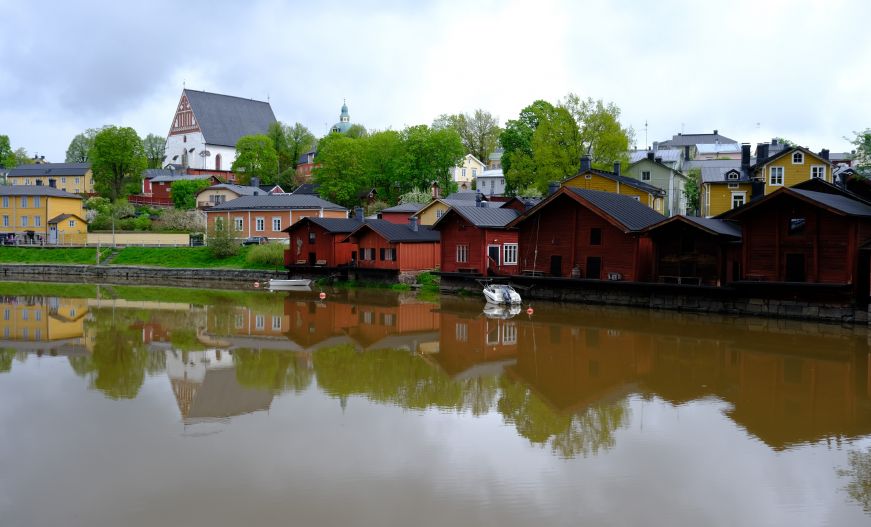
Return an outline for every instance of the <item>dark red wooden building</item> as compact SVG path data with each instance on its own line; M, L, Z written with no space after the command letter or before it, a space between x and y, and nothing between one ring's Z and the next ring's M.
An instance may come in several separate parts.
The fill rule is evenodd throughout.
M363 223L357 219L304 217L282 231L289 234L289 247L285 251L285 263L286 267L303 266L315 266L333 268L349 264L357 258L357 244L349 241L344 241L346 237Z
M417 225L416 218L412 218L409 223L402 225L392 223L386 220L367 220L348 236L346 240L357 244L359 249L356 267L360 269L373 269L406 272L429 270L437 268L439 264L439 233L428 227Z
M747 280L845 285L851 285L861 301L867 304L869 275L869 255L868 246L871 241L871 204L846 195L820 192L795 188L782 188L762 198L721 216L742 224L743 244L742 256L743 278Z
M568 187L562 187L506 226L519 229L519 265L521 274L580 278L643 281L648 278L652 255L652 244L649 238L642 237L641 232L649 226L663 220L664 216L631 197L614 193Z
M518 257L519 253L518 238L518 231L506 229L506 225L517 218L521 213L513 208L496 208L469 206L454 206L433 224L433 228L441 233L440 271L445 272L480 274L485 276L498 275L514 275L519 273Z
M731 281L740 279L741 243L741 226L728 220L697 217L680 216L671 217L649 227L646 232L653 243L653 258L652 281L677 284L719 286Z
M396 224L407 224L411 215L412 215L419 211L424 205L417 203L408 203L406 204L401 204L381 210L378 214L379 218Z

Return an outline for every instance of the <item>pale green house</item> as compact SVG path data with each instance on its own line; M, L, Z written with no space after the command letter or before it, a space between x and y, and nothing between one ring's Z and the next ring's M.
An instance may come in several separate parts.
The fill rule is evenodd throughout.
M627 169L623 175L657 187L665 191L666 195L664 214L670 216L686 213L686 199L684 192L688 177L679 171L672 168L663 163L661 159L656 157L655 153L651 151L643 158L629 165Z

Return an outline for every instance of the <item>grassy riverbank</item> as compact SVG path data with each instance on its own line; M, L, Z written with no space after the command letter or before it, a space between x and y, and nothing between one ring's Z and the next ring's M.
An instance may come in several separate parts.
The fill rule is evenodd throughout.
M242 247L236 255L223 259L216 259L212 257L207 247L126 247L118 250L117 254L108 265L121 265L175 268L218 268L264 270L280 270L284 267L248 262L248 254L256 247ZM0 263L35 264L96 264L96 248L46 248L0 247ZM101 261L112 253L112 248L101 248Z
M0 263L39 264L96 264L96 248L43 248L37 247L33 248L17 247L0 247ZM101 248L101 259L107 256L112 250L108 248Z

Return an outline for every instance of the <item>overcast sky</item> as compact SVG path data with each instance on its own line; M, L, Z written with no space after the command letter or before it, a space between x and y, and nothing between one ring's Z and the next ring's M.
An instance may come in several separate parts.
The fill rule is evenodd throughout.
M564 1L311 2L249 1L123 2L0 0L0 134L10 135L12 145L60 162L72 137L87 128L110 124L134 127L141 134L166 135L183 87L271 101L276 117L285 123L302 122L319 136L336 121L343 98L347 98L352 121L376 130L431 122L436 115L486 109L505 122L537 98L555 102L569 92L615 102L622 110L622 123L635 128L637 146L648 144L680 132L718 132L737 141L759 142L780 135L813 149L850 150L844 137L871 126L871 35L866 28L871 17L871 2L861 0L791 1Z

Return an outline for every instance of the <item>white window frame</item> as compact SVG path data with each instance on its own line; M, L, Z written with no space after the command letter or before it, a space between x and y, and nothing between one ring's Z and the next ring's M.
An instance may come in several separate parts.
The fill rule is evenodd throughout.
M731 189L737 189L741 186L737 183L728 183L728 188Z
M468 342L468 324L464 322L455 322L455 338L457 342Z
M468 244L456 244L456 263L468 263Z
M477 177L477 170L476 168L472 168L472 177L475 178Z
M792 164L804 164L804 153L799 151L797 151L792 154Z
M784 186L784 178L785 172L784 167L780 166L770 166L769 169L769 186ZM775 178L777 176L779 182L775 182ZM780 173L776 175L775 172L779 172Z
M436 210L436 219L440 219L445 213L445 211L441 209L437 209L439 210Z
M39 196L35 196L32 201L34 209L35 208L39 208L41 204L40 202L40 198Z
M503 265L507 266L512 265L517 265L518 261L518 243L503 243L503 249L502 253L503 257Z
M2 226L4 227L8 227L9 225L9 216L7 215L3 215L2 220Z
M40 227L42 226L41 221L41 216L37 215L35 216L34 217L34 226L36 227Z
M810 175L812 179L816 178L826 180L826 174L825 165L812 165L810 168ZM821 175L815 175L815 171L821 172Z
M240 232L244 230L244 218L239 217L235 217L237 218L234 218L234 225L235 231L239 231Z
M747 203L746 191L740 192L731 192L731 208L734 209L744 205ZM736 206L736 198L740 198L741 204Z
M28 227L29 220L28 216L21 216L20 222L22 227Z
M265 218L263 217L256 217L255 220L255 231L258 232L264 232L265 230Z
M272 231L275 232L280 232L281 230L281 217L273 217L272 220Z
M259 314L255 316L255 329L258 330L264 330L265 328L265 316L260 314Z
M501 337L503 345L513 345L517 344L517 327L515 323L511 322L505 322L501 329L502 329L502 335Z
M272 322L272 330L276 331L280 331L282 328L282 317L278 315L273 315L271 320Z
M69 220L68 225L70 227L75 227L75 224L76 226L75 220L70 219L72 220Z
M736 172L730 172L727 177L728 180L738 180L739 178L739 174Z
M9 206L9 197L7 196L3 196L2 199L2 205L4 208L8 208Z
M22 208L27 208L27 198L26 196L22 196L20 202L21 203L20 206Z

